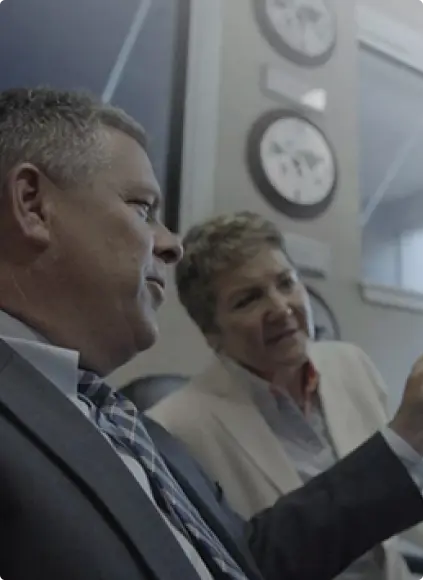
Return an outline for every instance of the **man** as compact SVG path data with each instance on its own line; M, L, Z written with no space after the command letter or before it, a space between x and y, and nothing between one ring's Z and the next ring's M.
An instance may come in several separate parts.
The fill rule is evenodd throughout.
M415 466L406 467L397 449L393 451L379 434L334 468L245 524L226 508L218 488L212 485L178 444L157 425L147 421L150 436L132 403L113 393L100 378L153 344L157 335L156 312L163 299L165 267L181 258L179 242L160 222L159 189L148 159L142 129L121 111L101 105L81 94L21 89L0 94L0 442L0 576L8 580L34 579L87 580L182 580L239 579L302 580L331 578L373 545L423 519L423 499L413 479ZM422 453L423 363L419 361L411 377L404 404L391 429Z

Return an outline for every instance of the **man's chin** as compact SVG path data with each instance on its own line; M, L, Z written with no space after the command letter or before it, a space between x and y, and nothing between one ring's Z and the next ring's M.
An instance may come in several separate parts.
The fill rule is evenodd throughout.
M139 348L141 352L145 351L153 347L157 342L159 338L159 326L157 320L149 321L149 324L144 327L144 332L140 333L141 335L138 342Z

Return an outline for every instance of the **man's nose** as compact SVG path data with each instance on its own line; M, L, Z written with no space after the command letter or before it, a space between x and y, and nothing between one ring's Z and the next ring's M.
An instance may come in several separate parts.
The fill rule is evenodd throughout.
M155 242L155 254L162 259L165 263L170 265L175 264L180 261L183 255L183 247L180 238L163 225L160 225L156 233Z

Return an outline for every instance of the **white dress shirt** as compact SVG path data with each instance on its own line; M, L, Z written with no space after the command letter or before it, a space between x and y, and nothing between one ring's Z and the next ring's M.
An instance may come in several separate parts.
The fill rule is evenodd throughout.
M289 394L283 388L275 394L274 389L271 393L270 384L229 359L221 357L222 362L226 368L249 392L254 403L290 458L300 478L304 483L330 468L339 460L329 432L321 403L318 394L308 416L303 413ZM390 447L403 463L419 488L423 490L423 458L408 444L388 427L381 432ZM338 580L383 580L383 552L380 547L376 547L358 559L338 577Z
M0 339L2 339L60 390L72 403L76 405L87 418L87 420L91 420L89 410L86 404L78 398L77 392L78 384L78 375L79 353L75 351L56 347L49 344L33 330L0 310ZM213 580L210 573L194 547L173 525L165 513L161 511L154 499L147 475L140 463L123 448L119 447L106 435L99 431L106 438L152 502L161 516L168 526L198 574L201 580Z

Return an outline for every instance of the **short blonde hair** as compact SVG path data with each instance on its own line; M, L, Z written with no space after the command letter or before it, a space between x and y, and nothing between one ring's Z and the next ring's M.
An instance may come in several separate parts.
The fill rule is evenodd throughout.
M209 220L190 229L183 240L184 256L176 268L176 281L179 298L189 315L205 335L216 330L215 319L216 298L214 284L216 277L221 274L239 267L245 262L254 257L265 244L281 250L287 255L284 238L275 224L255 213L245 211L229 215L222 215Z

